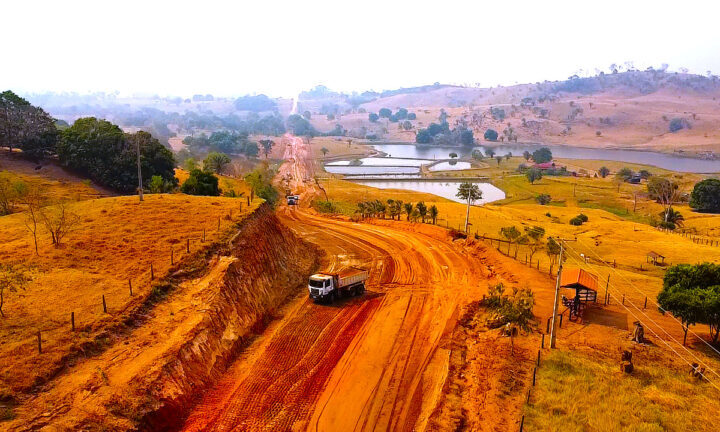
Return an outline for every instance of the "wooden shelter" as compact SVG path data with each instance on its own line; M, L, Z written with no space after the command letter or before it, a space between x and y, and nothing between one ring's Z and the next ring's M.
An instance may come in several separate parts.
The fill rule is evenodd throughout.
M596 302L597 298L598 284L597 276L580 269L569 269L562 272L561 284L561 288L574 290L575 294L571 299L563 295L562 302L569 312L569 319L574 320L581 316L589 302Z
M653 251L651 251L647 253L646 258L646 262L650 263L650 262L654 265L660 265L664 264L664 261L665 257ZM660 261L660 263L657 262Z

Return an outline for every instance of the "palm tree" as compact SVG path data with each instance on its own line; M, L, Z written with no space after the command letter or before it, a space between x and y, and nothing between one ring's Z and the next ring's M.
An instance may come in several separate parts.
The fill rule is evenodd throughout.
M438 216L439 211L435 205L432 205L429 209L429 216L432 220L432 223L435 224Z
M424 202L421 201L416 204L416 208L421 218L423 223L425 222L425 218L427 214L427 207Z
M403 206L403 208L405 212L407 215L407 220L409 221L414 207L412 203L405 203Z
M680 212L675 210L671 206L666 212L664 211L660 214L664 219L666 223L681 227L684 225L684 216Z

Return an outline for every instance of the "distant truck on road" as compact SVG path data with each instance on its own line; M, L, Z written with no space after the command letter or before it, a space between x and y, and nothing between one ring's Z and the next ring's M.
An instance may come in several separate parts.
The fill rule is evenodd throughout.
M349 268L339 272L329 273L318 273L311 276L308 283L309 297L318 302L327 301L331 303L338 297L344 294L355 295L362 295L365 291L365 282L368 278L368 271L356 268Z
M286 197L288 206L289 205L297 205L299 200L299 195L287 195Z

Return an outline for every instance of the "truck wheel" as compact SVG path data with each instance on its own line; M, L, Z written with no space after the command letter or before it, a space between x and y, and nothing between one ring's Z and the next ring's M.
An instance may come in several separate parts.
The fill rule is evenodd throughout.
M333 304L335 302L336 296L336 294L333 290L328 297L328 304Z
M363 295L365 291L365 286L366 285L362 284L357 288L357 291L358 295Z

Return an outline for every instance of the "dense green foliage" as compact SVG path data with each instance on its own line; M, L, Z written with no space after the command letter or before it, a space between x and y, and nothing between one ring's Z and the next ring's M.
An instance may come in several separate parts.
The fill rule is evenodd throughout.
M203 162L203 169L210 172L216 173L220 173L225 166L231 162L230 158L226 154L217 152L211 152L206 157Z
M482 192L477 184L468 182L464 182L459 185L456 197L463 199L465 201L470 201L470 203L482 199Z
M57 152L60 163L90 178L100 184L124 192L136 190L138 184L137 167L137 147L140 147L143 183L148 184L152 176L159 176L168 182L176 183L174 174L175 162L172 152L161 144L147 132L141 131L134 134L125 134L118 126L106 121L90 117L76 120L74 124L62 132L62 137L57 146Z
M248 139L247 133L240 133L229 131L220 131L212 133L209 137L203 133L196 137L188 136L182 141L187 147L191 154L202 154L212 152L217 152L232 155L244 155L250 157L257 157L259 150L258 144Z
M195 169L190 172L189 178L181 185L181 192L192 195L197 195L216 196L220 195L220 190L218 186L218 177L211 172L198 169Z
M276 188L272 185L272 179L276 173L269 167L268 163L262 163L255 168L255 169L245 176L244 180L250 187L253 195L257 196L263 199L271 205L274 205L277 201L279 197L279 193Z
M497 315L489 321L490 327L498 327L509 323L514 324L524 330L529 330L531 322L534 316L533 309L535 301L533 292L528 288L519 289L514 287L512 295L504 295L505 289L502 283L489 289L489 294L484 303L490 311Z
M374 113L369 113L368 117L369 119L369 121L374 123L378 121L379 119L379 118L378 114Z
M552 161L553 157L552 153L550 149L546 147L543 147L534 151L532 154L532 158L535 163L539 164L548 162Z
M416 137L416 142L422 144L449 145L472 145L474 141L473 131L463 126L459 126L451 131L447 122L440 123L430 123L427 128L418 130Z
M11 148L21 148L25 156L37 160L54 154L59 137L59 132L54 119L42 109L31 104L11 91L0 92L0 146Z
M484 139L488 141L497 141L498 137L498 132L493 129L487 129L484 134Z
M542 179L543 173L542 175L542 171L536 168L530 168L525 172L526 176L526 177L531 184Z
M703 212L720 212L720 180L716 179L706 179L699 182L695 185L690 198L690 207Z
M711 339L715 344L718 340L718 332L720 328L720 265L708 263L695 265L683 264L672 266L665 272L663 287L657 297L659 306L681 319L686 333L689 325L701 323L710 326Z

